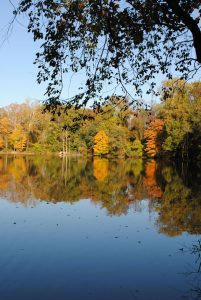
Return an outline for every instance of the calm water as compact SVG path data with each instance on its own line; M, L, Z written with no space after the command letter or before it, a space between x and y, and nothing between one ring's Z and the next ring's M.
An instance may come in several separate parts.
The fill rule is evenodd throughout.
M137 299L142 300L201 299L201 277L199 272L201 248L199 244L201 229L201 179L199 171L194 167L192 172L184 167L179 169L172 165L151 161L146 164L139 160L111 161L104 159L96 159L92 162L84 159L67 159L38 157L11 157L1 156L0 161L0 299L5 300L45 300L60 299L79 300L88 299L99 300Z

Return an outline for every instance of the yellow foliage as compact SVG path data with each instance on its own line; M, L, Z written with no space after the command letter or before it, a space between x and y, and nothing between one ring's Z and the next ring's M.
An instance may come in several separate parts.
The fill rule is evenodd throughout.
M21 125L17 125L17 126L14 130L10 136L10 141L13 146L14 150L17 151L15 150L19 151L23 151L26 145L27 139L26 134L25 134Z
M99 181L104 181L105 179L108 175L108 170L109 172L108 165L108 160L106 159L95 158L93 162L93 174L95 178Z
M19 157L14 160L14 164L10 164L8 168L8 172L12 175L16 182L20 182L26 174L27 173L26 164L26 163L23 157Z
M93 151L94 149L94 155L104 155L108 154L109 150L109 139L105 132L102 130L98 132L94 138L94 146Z
M4 142L1 136L0 137L0 149L3 149L4 147Z
M11 131L11 126L10 122L7 117L2 117L0 120L0 133L4 135L8 135Z

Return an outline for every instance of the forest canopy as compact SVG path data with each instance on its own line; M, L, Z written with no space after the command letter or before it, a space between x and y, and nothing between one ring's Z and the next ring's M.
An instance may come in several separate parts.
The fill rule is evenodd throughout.
M86 109L83 108L77 109L73 105L66 114L65 106L59 105L53 117L51 112L43 113L43 106L38 103L33 103L13 104L7 107L0 109L0 150L4 152L16 151L21 152L26 151L36 153L43 153L62 152L66 155L78 154L83 156L92 155L102 157L118 157L151 158L165 156L187 159L201 160L201 82L194 82L190 84L174 78L174 80L164 81L161 96L161 103L153 105L150 109L143 108L137 109L132 109L125 98L112 97L101 107L102 113L97 113L88 108L87 111L91 118L83 120L82 115L86 113Z
M63 101L69 109L73 104L76 108L86 106L91 98L93 102L93 107L97 107L107 99L101 94L105 84L111 87L113 96L116 92L119 88L126 97L129 93L127 87L132 87L132 95L130 95L130 102L135 102L133 94L142 95L142 88L145 83L150 84L147 90L148 94L155 88L155 77L158 73L166 74L167 78L171 80L173 72L184 79L193 77L201 66L201 4L199 0L148 0L127 0L123 1L115 0L75 0L21 0L13 15L26 14L28 17L28 31L33 34L34 41L40 41L41 46L40 52L36 53L36 63L38 67L37 83L47 82L46 100L46 106L50 111ZM63 89L64 78L65 74L80 73L84 74L84 83L80 85L79 92L70 99L61 100L61 93Z

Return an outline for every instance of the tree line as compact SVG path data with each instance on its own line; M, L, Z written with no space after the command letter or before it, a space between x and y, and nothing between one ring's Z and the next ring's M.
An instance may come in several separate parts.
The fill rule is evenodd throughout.
M99 108L99 112L88 108L79 108L71 107L67 110L61 105L57 106L56 112L52 113L44 110L43 106L37 102L32 103L28 101L22 104L12 104L6 107L0 109L0 150L4 152L22 152L26 151L36 153L44 153L61 152L68 155L75 154L114 157L112 156L125 157L143 157L178 156L187 159L192 158L201 160L201 82L188 83L182 80L175 79L164 81L160 94L161 102L153 105L149 109L145 106L137 108L131 108L127 99L120 97L111 97Z

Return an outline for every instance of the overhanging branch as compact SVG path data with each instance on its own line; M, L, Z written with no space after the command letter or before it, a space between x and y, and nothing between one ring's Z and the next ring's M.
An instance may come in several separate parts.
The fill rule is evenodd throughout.
M195 50L197 59L198 62L201 63L201 32L199 27L196 21L187 13L179 6L178 1L172 0L166 0L169 6L172 10L181 20L191 32L193 37L194 45Z

